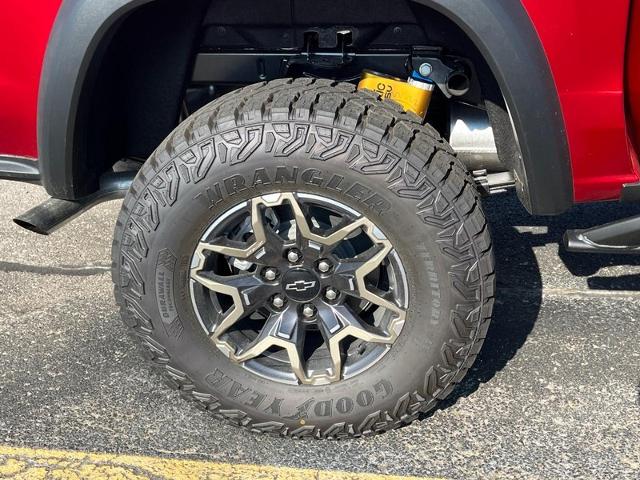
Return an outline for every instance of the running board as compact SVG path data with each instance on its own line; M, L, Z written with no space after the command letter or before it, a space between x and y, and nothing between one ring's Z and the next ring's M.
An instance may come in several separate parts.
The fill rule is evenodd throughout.
M633 254L640 254L640 216L638 216L583 230L568 230L565 234L563 239L566 250L570 252L583 253Z
M103 175L100 180L100 189L88 196L77 200L67 200L51 198L13 220L16 224L30 231L43 235L48 235L91 208L101 203L112 200L124 198L130 187L137 172L124 172L120 173L108 173Z
M40 172L38 166L37 160L21 157L10 156L4 155L0 155L0 180L5 180L16 181L35 184L40 184Z

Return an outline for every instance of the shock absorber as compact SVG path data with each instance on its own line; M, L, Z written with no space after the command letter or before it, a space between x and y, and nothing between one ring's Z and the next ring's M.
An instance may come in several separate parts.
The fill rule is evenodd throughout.
M398 78L369 70L365 70L358 85L358 90L368 90L376 92L384 99L389 99L393 100L399 104L407 111L412 112L425 119L435 86L435 84L427 77L421 75L420 72L414 70L406 81Z

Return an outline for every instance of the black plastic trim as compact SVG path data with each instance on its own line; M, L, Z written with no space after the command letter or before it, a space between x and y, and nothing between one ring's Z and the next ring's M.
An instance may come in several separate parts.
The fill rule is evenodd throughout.
M36 184L41 184L41 179L40 172L37 160L32 158L11 156L9 155L0 155L0 180L8 180Z
M637 254L640 254L640 216L637 216L620 220L604 225L584 230L570 230L565 233L563 240L566 250L577 253Z
M528 208L531 213L546 215L561 214L573 205L573 184L569 149L562 112L551 70L538 35L528 15L520 1L512 0L412 0L417 3L434 9L454 22L472 41L483 56L500 86L513 121L522 155L523 170L527 178L521 179L529 198Z
M104 38L108 35L116 23L131 11L154 0L65 0L60 9L49 42L40 83L38 125L38 144L43 184L48 193L55 198L73 199L77 197L77 187L74 183L74 174L76 121L78 117L80 98L91 63Z
M640 183L630 183L628 184L624 184L621 192L621 196L620 201L624 203L640 203Z

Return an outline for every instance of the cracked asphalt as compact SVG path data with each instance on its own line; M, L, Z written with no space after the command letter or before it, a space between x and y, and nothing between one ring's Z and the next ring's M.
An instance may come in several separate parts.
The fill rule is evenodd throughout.
M46 448L314 469L455 478L640 478L640 257L571 255L560 251L557 244L566 228L585 227L640 213L640 207L605 204L578 207L568 214L553 218L530 218L509 193L486 200L494 236L499 287L494 319L483 352L467 379L437 412L409 427L373 438L339 442L297 441L256 435L224 425L182 400L152 373L121 325L112 297L109 254L118 201L99 206L51 237L38 237L13 225L10 219L46 198L40 187L0 181L0 444L16 447Z

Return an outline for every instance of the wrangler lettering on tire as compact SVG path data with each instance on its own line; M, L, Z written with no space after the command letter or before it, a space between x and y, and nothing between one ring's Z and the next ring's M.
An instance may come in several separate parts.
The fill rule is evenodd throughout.
M339 438L374 434L409 423L431 409L455 388L475 360L488 329L494 294L494 264L489 230L473 182L440 134L394 104L346 84L304 78L253 85L219 98L190 117L161 145L140 171L119 215L113 249L115 291L123 319L167 381L185 397L217 417L252 430L296 437Z

